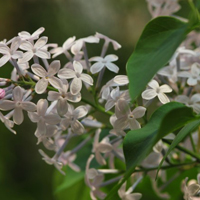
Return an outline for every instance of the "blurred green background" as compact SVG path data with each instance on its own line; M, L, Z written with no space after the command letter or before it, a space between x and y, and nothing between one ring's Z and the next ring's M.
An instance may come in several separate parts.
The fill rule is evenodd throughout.
M120 73L125 74L125 64L132 52L141 32L145 25L151 18L147 9L146 0L53 0L0 0L0 40L9 39L17 35L18 32L25 31L32 33L40 27L45 27L45 32L41 35L48 36L50 43L58 43L60 47L67 38L75 35L78 38L93 35L97 32L104 34L117 41L122 45L121 49L115 52L111 48L108 52L115 53L120 57L117 63L120 68ZM38 152L38 148L45 148L36 145L36 137L34 136L35 126L27 118L21 126L16 127L17 135L14 135L5 128L3 124L0 125L0 199L17 200L43 200L45 199L52 200L60 198L54 194L55 188L52 180L56 173L54 167L50 166L43 162ZM89 46L91 55L89 57L100 54L101 45L94 45ZM11 66L8 64L0 70L1 77L9 77ZM67 194L62 196L62 199L73 200ZM61 56L57 59L61 58L64 64L64 57ZM78 192L82 192L81 187ZM109 78L105 77L105 80Z

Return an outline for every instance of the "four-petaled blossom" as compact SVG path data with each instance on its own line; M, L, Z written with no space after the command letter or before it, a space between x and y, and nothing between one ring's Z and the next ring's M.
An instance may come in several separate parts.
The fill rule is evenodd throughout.
M187 84L191 86L193 86L197 85L198 81L200 81L200 65L198 63L194 63L191 67L190 73L189 71L185 71L179 72L178 76L180 77L187 78L188 78L187 80Z
M136 119L143 117L147 109L141 106L136 107L133 111L131 111L129 106L127 102L124 100L119 100L115 108L115 112L117 119L114 124L114 128L117 129L124 129L128 127L131 129L136 129L141 128L140 124Z
M58 73L58 77L64 79L73 79L71 84L70 86L70 90L71 94L76 95L81 91L82 87L82 81L90 85L93 85L93 80L91 76L87 74L83 73L82 74L83 68L83 67L80 62L75 61L73 62L74 70L66 68L61 69Z
M101 57L93 57L88 60L93 62L97 62L93 64L90 69L91 73L94 74L99 72L105 67L111 71L117 73L118 73L119 69L119 67L113 63L111 63L115 61L119 59L118 58L116 55L110 54L112 55L108 55L103 58Z
M11 59L18 59L23 57L23 52L21 51L17 51L18 48L20 44L21 40L18 38L14 38L14 39L11 44L11 45L10 49L6 44L2 43L0 43L0 53L4 55L0 58L0 67L1 67L5 64Z
M87 115L88 111L88 109L84 106L80 106L75 109L74 110L73 106L69 105L68 110L68 112L66 114L64 119L62 119L61 123L61 127L65 130L69 128L70 126L72 131L73 132L77 134L83 134L85 131L84 126L77 120Z
M53 76L59 71L60 67L60 61L53 61L50 65L47 72L41 65L37 64L33 64L31 67L32 71L38 76L42 78L36 83L35 89L36 93L40 94L44 93L48 85L49 82L53 87L57 88L57 89L61 87L61 79L60 81L57 77Z
M148 83L148 86L152 88L153 89L146 89L142 94L142 98L146 100L150 100L156 97L157 95L158 97L158 98L162 104L164 104L170 102L169 98L163 93L168 93L172 92L172 90L169 86L165 84L161 86L159 86L158 82L156 80L152 80L152 81Z
M42 27L38 29L33 33L31 35L29 32L25 31L19 32L18 34L21 40L27 40L31 41L39 38L39 35L44 32L45 29Z
M188 96L184 95L180 95L175 98L175 102L176 101L183 103L189 107L192 107L194 111L194 112L199 113L200 113L200 94L194 94L190 99Z
M62 80L62 84L60 88L58 88L59 92L51 91L49 91L48 96L48 100L51 101L56 101L57 99L57 110L58 114L62 116L63 115L67 113L68 109L68 105L67 101L75 102L79 102L81 99L81 95L79 92L77 95L73 95L69 92L68 91L69 85L67 81L66 80Z
M3 110L7 111L8 110L13 110L14 108L13 118L14 122L19 125L20 124L22 123L24 119L23 110L30 111L30 112L34 112L36 109L36 105L34 103L27 101L24 98L23 91L21 87L17 86L18 87L15 87L12 93L13 97L13 101L9 100L2 100L2 102L0 102L0 109Z
M62 46L63 47L57 47L51 50L50 53L53 54L52 58L54 58L58 56L63 53L64 53L69 50L74 43L74 42L76 38L75 36L73 37L71 37L66 40Z
M22 59L21 60L22 63L27 62L32 59L34 55L40 58L47 59L51 58L50 57L50 53L46 50L42 48L46 45L48 38L46 37L41 37L41 38L37 40L37 42L33 45L31 42L27 41L23 41L20 46L20 49L25 50L23 51L27 51L24 54Z
M35 132L36 137L38 137L38 141L40 141L40 138L46 136L47 138L46 132L47 134L47 124L51 125L55 125L59 123L61 119L60 118L57 114L47 114L46 112L48 107L48 103L47 100L43 99L40 99L37 104L37 112L28 112L28 115L31 121L35 123L37 123L37 128Z

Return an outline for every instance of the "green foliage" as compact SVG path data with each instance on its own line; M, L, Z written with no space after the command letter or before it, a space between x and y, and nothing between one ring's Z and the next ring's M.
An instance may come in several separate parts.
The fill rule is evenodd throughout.
M135 100L145 88L147 84L153 77L159 69L163 67L167 63L183 40L184 40L187 34L188 24L181 21L177 19L170 17L158 17L149 22L146 26L136 46L135 50L129 59L127 65L127 72L129 79L129 90L132 100Z
M158 167L157 173L158 173L164 161L170 153L184 138L199 126L200 122L200 120L199 120L192 122L187 125L183 128L181 130L177 135L176 138L175 138L170 146L170 147L160 163Z

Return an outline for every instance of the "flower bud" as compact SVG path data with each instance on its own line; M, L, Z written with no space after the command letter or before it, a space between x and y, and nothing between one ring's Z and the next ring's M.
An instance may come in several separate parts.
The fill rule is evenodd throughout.
M5 96L5 90L0 88L0 99L3 99Z

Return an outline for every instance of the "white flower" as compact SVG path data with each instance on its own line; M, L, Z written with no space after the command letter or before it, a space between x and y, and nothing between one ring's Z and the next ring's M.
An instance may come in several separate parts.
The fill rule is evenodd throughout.
M23 52L21 51L17 51L18 48L20 44L21 40L18 38L14 38L14 39L11 44L11 45L10 49L6 44L2 43L0 43L0 53L4 55L0 58L0 67L1 67L5 64L11 59L18 59L23 57Z
M58 161L53 157L54 158L50 158L45 152L44 154L44 151L40 149L39 152L43 157L42 159L48 164L50 165L54 165L58 170L61 174L66 175L64 174L66 173L61 170L63 166L63 163Z
M111 42L113 46L114 50L119 50L117 49L121 48L121 45L116 41L112 39L111 39L108 37L104 35L97 32L96 32L95 36L98 38L103 39L108 43L110 43Z
M68 109L68 105L67 101L75 102L79 102L81 99L81 95L79 92L77 95L73 95L69 92L68 91L69 85L67 81L66 80L62 80L62 84L60 88L58 88L59 92L51 91L49 91L48 96L48 100L51 101L56 101L57 99L57 110L58 114L62 116L63 115L67 113Z
M200 65L198 63L194 63L191 67L190 73L189 71L178 72L180 73L178 75L179 77L188 78L187 80L187 84L191 86L193 86L197 85L197 84L200 79Z
M113 89L110 94L110 97L107 101L105 105L105 110L107 111L111 109L117 102L118 100L123 99L127 101L128 103L130 100L129 92L128 90L122 91L119 90L119 87L118 87L114 89Z
M161 86L159 86L158 82L155 80L151 80L153 81L149 82L148 86L152 88L153 89L146 89L142 94L142 98L148 100L150 100L156 97L157 95L158 97L158 98L162 104L164 104L170 102L170 100L168 98L164 93L168 93L172 92L172 90L169 86L165 84Z
M112 146L109 142L109 138L107 137L106 137L99 142L99 138L101 131L101 129L98 129L95 134L93 145L93 149L92 152L96 154L95 155L97 162L101 165L106 165L106 161L105 160L101 154L102 153L107 153L113 150Z
M44 93L49 83L54 87L58 89L59 88L60 88L62 83L60 82L62 81L57 78L53 76L59 71L60 67L60 61L53 61L50 65L47 72L41 65L37 64L33 64L31 67L32 71L38 76L42 78L36 83L35 89L36 93L40 94Z
M44 32L45 29L42 27L38 29L32 34L28 33L30 32L24 31L18 33L18 34L21 40L27 40L31 41L39 38L39 35Z
M34 112L36 109L36 105L33 103L25 100L23 96L23 91L21 87L17 86L18 87L15 87L12 93L13 95L13 101L9 100L3 100L0 104L0 109L3 110L13 110L14 108L13 118L14 122L19 125L20 124L22 123L24 119L23 110L30 111L30 112Z
M185 95L180 95L175 98L175 102L176 101L183 103L189 107L192 107L194 111L194 112L199 113L200 113L200 94L195 94L190 98Z
M99 72L105 67L109 69L109 70L113 72L118 73L119 69L118 66L112 63L113 62L119 59L118 58L116 55L110 54L112 55L108 55L103 58L101 57L93 57L88 60L91 61L96 61L96 63L91 66L90 70L92 74L98 73Z
M89 37L79 39L75 41L75 43L71 48L71 52L75 55L79 53L80 53L80 52L82 48L84 43L99 43L99 38L93 36L89 36Z
M23 41L20 46L20 49L27 51L25 52L21 61L22 62L28 62L34 55L43 59L49 59L50 57L50 53L46 50L42 48L46 45L48 38L46 37L41 37L41 38L37 40L37 42L33 45L31 42L27 41Z
M175 64L174 66L171 62L170 65L162 68L162 69L158 71L158 74L164 76L166 76L170 82L175 83L176 83L178 79L177 75L178 77L177 68Z
M37 136L40 142L40 138L47 137L48 137L47 132L47 124L51 125L55 125L59 123L61 121L60 117L56 114L47 114L46 112L48 107L48 103L47 100L43 99L40 99L37 104L37 112L28 112L28 115L31 121L35 123L37 123L37 128L35 132L36 138Z
M83 68L83 67L79 62L75 61L73 62L74 70L66 68L61 69L58 73L58 77L64 79L69 79L73 78L72 82L70 86L70 91L72 95L76 95L81 91L82 87L82 81L90 85L93 85L93 80L91 76L87 74L83 73L82 74Z
M74 43L74 42L76 38L75 36L73 37L71 37L66 40L62 46L63 47L58 47L51 50L51 51L49 52L53 54L52 58L54 58L58 56L63 53L64 53L69 50Z
M68 106L68 110L67 114L66 114L64 119L62 119L61 123L61 127L65 130L69 128L70 126L72 130L72 132L73 132L77 134L82 134L86 131L85 130L83 126L78 120L79 119L85 116L86 114L87 116L88 109L84 106L80 106L75 109L74 110L73 106L70 105Z
M14 122L10 120L0 112L0 119L8 129L9 130L13 133L16 134L16 133L17 132L12 129L14 125Z
M118 193L121 199L124 200L137 200L141 199L142 195L143 194L137 193L131 193L133 190L131 186L126 192L126 182L125 182L118 191Z
M146 111L146 108L139 106L136 108L131 112L130 108L128 104L125 100L118 100L116 107L115 112L117 119L114 124L114 128L117 129L124 129L128 127L131 129L136 129L141 128L140 124L136 119L143 117Z

